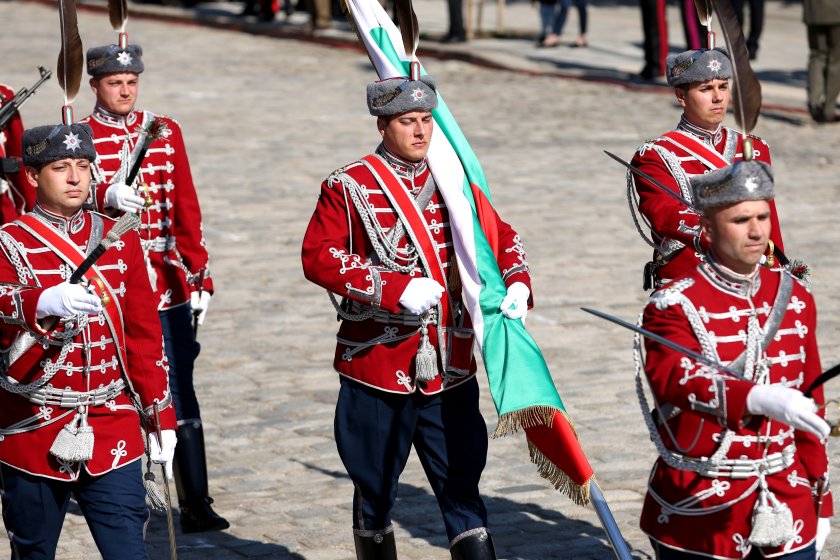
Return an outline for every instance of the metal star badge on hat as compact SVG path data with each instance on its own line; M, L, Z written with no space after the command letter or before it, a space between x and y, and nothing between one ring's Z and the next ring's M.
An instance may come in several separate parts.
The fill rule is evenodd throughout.
M63 142L66 148L74 153L78 149L80 145L80 141L78 136L72 132L64 136L65 138Z
M124 66L130 65L132 61L131 55L125 51L121 51L117 56L117 61Z

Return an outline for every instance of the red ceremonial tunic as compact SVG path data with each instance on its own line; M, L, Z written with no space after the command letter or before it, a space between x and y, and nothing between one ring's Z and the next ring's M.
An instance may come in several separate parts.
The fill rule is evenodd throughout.
M654 408L657 416L646 416L657 425L659 458L653 468L641 518L642 531L663 545L716 558L739 559L749 556L753 510L760 495L758 469L765 468L768 490L792 510L794 538L781 546L760 549L765 558L804 549L815 540L817 521L813 492L819 477L829 475L826 448L816 437L764 416L747 416L746 399L754 384L779 384L805 391L821 373L816 333L816 309L811 293L785 271L761 268L750 278L734 274L708 258L689 276L673 282L654 293L644 311L643 327L730 367L756 334L759 348L742 368L746 379L715 371L655 342L646 341L645 372L655 403L642 403L643 413ZM789 277L792 287L788 298L773 311L783 274ZM774 323L779 325L764 351L760 351L764 330ZM821 511L822 518L834 515L831 494L825 496ZM747 473L737 477L726 471L736 459ZM812 392L817 404L825 402L821 387ZM675 457L687 459L683 465L666 464Z
M422 217L437 249L447 282L447 294L453 310L451 322L446 326L446 340L440 340L440 330L434 325L429 325L429 341L437 350L439 376L428 382L416 381L415 359L421 339L417 317L400 307L399 300L411 279L425 276L420 264L397 261L407 267L403 272L378 259L369 231L381 243L378 232L385 236L397 225L398 216L373 174L360 162L354 162L335 172L322 184L320 197L303 240L302 263L306 278L342 298L346 298L343 307L363 320L343 320L338 332L334 366L338 373L370 386L389 392L433 394L458 385L474 375L476 367L473 351L474 335L470 319L461 299L460 284L446 205L437 189L422 210ZM499 234L499 266L507 286L521 281L530 288L530 279L523 247L516 232L506 223L497 218ZM403 187L415 198L431 176L426 160L416 164L404 162L380 146L377 150L401 180ZM397 246L399 254L410 254L414 246L404 235Z
M645 142L634 155L631 164L689 201L693 201L689 179L692 175L703 174L718 168L710 158L697 159L704 153L689 151L692 145L682 138L693 139L712 149L728 164L743 159L741 134L727 127L721 127L713 133L695 126L682 117L676 129L656 139ZM634 173L628 171L628 189L635 188L638 198L638 209L651 228L653 241L665 249L657 275L663 282L691 274L707 248L700 245L699 215ZM771 239L778 249L783 251L782 235L774 201L770 199ZM752 136L755 160L771 163L769 146L758 137ZM653 259L657 262L658 253Z
M15 158L20 164L20 170L15 173L0 174L0 223L9 223L33 207L35 202L35 191L26 178L23 166L21 162L22 136L24 129L20 115L16 114L11 120L6 128L0 132L0 158ZM16 95L13 90L0 83L0 107Z
M137 143L139 133L152 118L161 118L167 125L162 138L152 142L138 175L137 184L147 184L153 204L141 212L140 238L151 267L150 275L159 311L187 303L191 292L196 290L200 271L205 270L204 290L213 292L213 282L209 275L208 256L202 230L201 213L180 126L172 119L141 111L134 111L125 116L114 115L97 106L92 114L81 121L92 126L97 158L91 195L98 210L105 212L104 195L111 183L124 180L130 168L130 153ZM145 194L141 188L139 195Z
M0 267L0 344L4 357L0 367L3 386L0 390L0 462L32 474L59 480L76 480L83 466L92 475L100 475L134 461L144 454L138 414L128 395L133 393L151 420L155 399L163 405L160 415L162 429L175 429L175 415L170 396L163 352L160 322L151 300L151 291L144 269L143 256L136 233L128 232L101 256L94 267L110 287L116 299L107 305L108 314L122 316L127 364L125 371L121 368L114 337L104 314L85 317L81 323L60 321L45 332L36 320L36 306L43 290L67 280L75 269L26 230L17 221L0 228L0 244L3 250ZM8 391L9 380L30 384L52 373L45 385L60 398L63 391L89 392L123 380L129 386L102 404L88 406L88 422L94 433L93 459L81 463L58 460L49 451L59 432L80 410L76 407L64 407L52 400L42 404L30 402L29 397ZM31 214L52 227L83 252L87 251L94 220L91 212L81 211L69 219L51 215L37 206ZM9 361L27 332L39 340L9 366ZM103 235L111 229L114 220L103 218Z

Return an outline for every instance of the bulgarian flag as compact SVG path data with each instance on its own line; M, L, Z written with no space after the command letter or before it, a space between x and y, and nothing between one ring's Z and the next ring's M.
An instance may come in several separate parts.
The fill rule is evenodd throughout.
M448 209L465 302L470 314L486 368L492 397L500 419L493 438L524 429L528 440L531 459L538 467L539 473L578 504L588 504L593 472L580 446L541 352L521 321L506 319L498 309L507 291L497 263L498 235L495 226L496 214L483 170L476 156L438 91L438 107L432 112L438 130L433 134L428 156L429 166ZM400 32L377 0L346 0L359 36L381 79L409 75L410 60L405 51Z

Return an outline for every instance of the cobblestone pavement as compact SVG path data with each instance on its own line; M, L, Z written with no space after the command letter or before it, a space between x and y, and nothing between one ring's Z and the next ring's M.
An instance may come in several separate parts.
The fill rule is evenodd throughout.
M335 315L323 291L304 281L299 262L300 240L316 200L319 182L332 170L373 148L378 136L364 106L364 86L374 75L363 53L305 42L136 18L128 22L131 40L143 44L147 69L142 78L141 107L176 116L183 126L204 213L204 224L218 290L200 337L204 349L197 364L196 381L206 424L212 492L218 511L231 520L232 528L222 533L178 536L179 558L204 560L237 558L335 560L353 559L349 504L353 492L334 447L331 424L338 383L331 369ZM650 558L650 546L637 527L647 474L654 457L635 399L629 334L584 314L577 308L588 305L632 320L645 301L640 274L649 252L635 232L626 207L623 170L603 156L603 148L628 157L641 141L675 125L679 110L669 96L606 84L518 74L448 60L428 59L425 63L484 165L501 215L519 230L527 246L537 306L529 316L528 327L542 347L567 408L620 527L638 558ZM840 211L840 128L813 126L797 111L772 111L763 116L756 131L773 145L779 210L789 254L812 264L814 292L821 307L820 341L825 365L839 362L837 279L840 273L836 217ZM544 483L530 463L522 435L492 441L483 486L500 559L606 559L612 557L594 510L576 506ZM19 88L36 80L35 65L53 66L58 50L58 14L41 4L0 2L2 81ZM448 559L440 517L418 461L412 456L402 477L395 517L401 559ZM57 558L75 560L99 558L77 509L67 518ZM63 99L53 79L22 109L27 126L56 122ZM81 12L80 27L86 47L113 41L114 35L103 13ZM154 514L149 527L149 553L154 560L168 557L165 516ZM491 432L497 419L482 377L482 407ZM75 104L79 118L93 105L92 94L84 90ZM840 536L833 536L824 557L840 559ZM836 444L830 454L835 469L840 466ZM837 384L827 394L840 397Z

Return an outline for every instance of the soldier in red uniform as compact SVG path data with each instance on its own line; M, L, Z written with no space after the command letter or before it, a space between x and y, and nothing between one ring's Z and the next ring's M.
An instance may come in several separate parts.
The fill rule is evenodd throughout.
M150 454L153 461L170 464L175 446L175 416L167 381L159 321L150 300L152 291L140 272L145 268L139 240L135 232L128 232L100 257L87 277L99 285L99 293L66 280L115 223L110 219L82 209L90 186L91 162L96 158L90 126L77 124L36 127L23 134L25 172L38 195L35 209L0 229L0 345L4 357L0 365L0 485L4 520L14 559L53 559L71 494L75 497L104 559L147 559L143 536L148 516L141 467L145 447L139 424L151 433ZM155 408L159 414L162 442L156 441Z
M640 525L652 540L658 559L745 558L815 559L829 534L833 503L827 488L828 463L824 440L830 430L817 406L825 403L821 386L813 390L813 400L805 395L821 372L816 333L816 307L810 291L784 269L771 270L759 265L771 234L772 176L768 164L749 159L691 179L694 204L702 211L701 229L711 248L693 272L654 292L643 314L643 327L727 367L729 371L704 365L654 341L647 341L643 361L639 339L635 349L640 396L645 376L654 404L642 399L643 414L660 456L652 470Z
M729 80L732 76L732 66L725 52L720 49L701 49L668 56L667 61L667 79L684 111L676 129L665 133L655 140L646 141L635 153L631 163L691 203L692 197L688 179L693 175L706 173L743 159L743 138L740 133L722 125L730 100ZM631 210L642 238L654 248L654 258L645 268L644 289L661 286L669 280L692 272L705 250L700 244L699 214L652 185L648 181L628 172L628 198L633 201L635 192L638 209L651 232L651 239L643 231L632 202ZM771 199L772 242L779 251L783 251L782 237L774 203ZM755 159L771 164L769 146L758 137L752 137Z
M0 223L8 223L32 208L35 202L35 191L29 184L25 177L25 173L21 161L21 140L23 132L23 124L20 115L16 113L4 130L0 130ZM0 106L14 98L15 92L7 86L0 84Z
M97 153L92 198L97 208L111 212L139 212L141 217L140 236L163 330L165 349L170 367L170 384L179 425L179 442L175 458L175 478L181 512L180 525L185 533L226 529L230 524L212 510L209 494L203 430L199 405L193 385L193 366L200 350L193 326L193 314L202 324L214 286L208 268L208 254L202 232L200 208L180 127L174 119L135 109L141 73L145 70L139 45L109 45L88 49L87 70L91 77L90 84L97 98L93 114L82 120L92 126ZM142 185L140 192L125 183L138 144L142 143L143 133L153 119L161 119L165 126L162 137L151 142L136 181Z
M341 383L335 418L335 435L339 454L355 486L353 524L357 558L364 560L397 558L390 513L396 498L398 480L413 444L439 503L454 559L490 559L496 557L487 527L487 513L477 488L487 458L487 431L479 409L471 320L463 306L447 209L426 160L433 130L432 110L438 105L433 79L426 77L382 80L368 85L368 106L383 140L373 153L336 171L326 179L303 241L302 260L307 279L327 289L342 321L334 361ZM501 311L511 318L524 317L529 305L530 281L524 250L517 234L499 219L500 265L508 291Z

